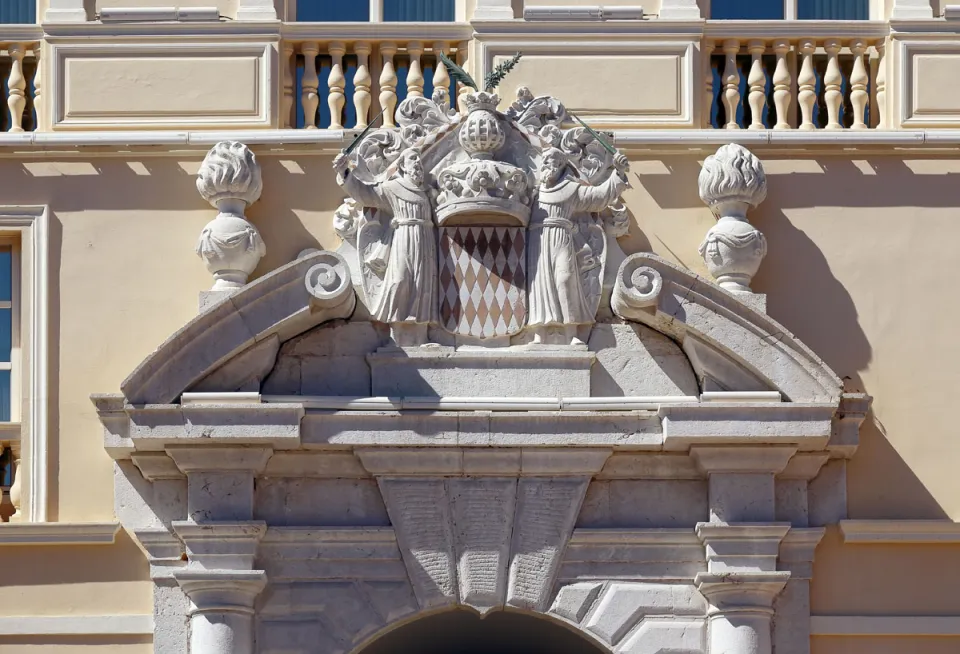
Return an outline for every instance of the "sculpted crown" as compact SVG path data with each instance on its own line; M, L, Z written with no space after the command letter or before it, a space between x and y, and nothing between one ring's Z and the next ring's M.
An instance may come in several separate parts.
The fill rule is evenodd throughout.
M500 98L498 94L484 91L471 93L466 96L465 103L468 112L483 110L495 112L500 102Z

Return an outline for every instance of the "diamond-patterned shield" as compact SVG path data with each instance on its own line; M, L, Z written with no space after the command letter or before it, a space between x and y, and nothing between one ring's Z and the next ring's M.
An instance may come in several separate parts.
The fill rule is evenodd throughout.
M526 276L525 229L521 227L489 226L449 226L440 228L440 320L445 329L453 333L481 338L501 337L518 333L526 324Z

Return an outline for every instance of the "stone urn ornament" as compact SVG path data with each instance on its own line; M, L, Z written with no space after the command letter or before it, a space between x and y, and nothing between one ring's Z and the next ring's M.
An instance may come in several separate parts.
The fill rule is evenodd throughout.
M767 190L764 170L758 158L740 144L727 144L718 149L716 153L707 158L699 175L699 190L701 198L717 219L717 224L710 229L698 249L709 272L721 287L730 291L751 293L750 283L767 252L767 244L764 235L747 221L747 212L765 200Z
M211 291L233 291L244 286L266 251L264 242L256 227L245 216L245 209L259 199L262 189L261 170L252 151L245 145L238 142L225 141L217 144L208 152L198 172L197 188L202 197L219 210L219 214L202 229L196 251L215 278Z

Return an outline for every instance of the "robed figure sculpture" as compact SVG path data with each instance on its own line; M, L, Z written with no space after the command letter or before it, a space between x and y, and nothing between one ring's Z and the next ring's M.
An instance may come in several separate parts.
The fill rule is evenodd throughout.
M383 275L379 294L371 298L368 308L373 319L390 324L394 343L403 346L423 345L426 341L428 326L437 322L437 255L432 203L424 186L425 177L420 150L412 147L405 150L398 159L396 174L381 182L369 183L358 179L348 168L348 158L342 154L335 158L334 167L338 174L338 182L347 194L364 206L383 210L391 214L390 228L382 233L375 248L362 254L371 268Z
M584 293L574 236L574 217L582 213L599 212L614 202L629 185L627 179L628 161L621 152L614 157L614 171L605 181L593 186L571 175L566 154L558 148L550 148L544 152L540 169L540 183L529 226L528 260L531 276L528 298L529 306L528 326L534 330L534 344L552 341L562 344L581 344L577 334L579 326L594 323L596 310L589 305ZM550 332L560 330L560 339L549 339Z

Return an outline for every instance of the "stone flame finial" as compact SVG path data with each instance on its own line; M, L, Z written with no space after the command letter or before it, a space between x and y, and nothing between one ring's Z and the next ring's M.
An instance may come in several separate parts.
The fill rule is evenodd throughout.
M699 190L701 198L709 207L718 221L708 232L699 250L708 269L721 287L734 292L752 292L749 285L768 249L764 236L746 220L748 210L757 206L765 199L767 190L765 175L761 162L747 149L737 144L729 144L723 146L705 161L699 177Z
M218 209L220 200L242 200L248 207L259 199L262 189L261 170L252 151L245 145L238 142L224 141L215 145L207 154L198 172L197 187L200 195Z
M197 187L202 197L218 209L220 214L203 229L196 250L215 279L211 291L233 291L245 285L249 276L266 252L265 245L256 227L245 218L245 208L259 199L262 189L261 171L254 155L244 144L236 142L220 142L209 151L198 172Z

